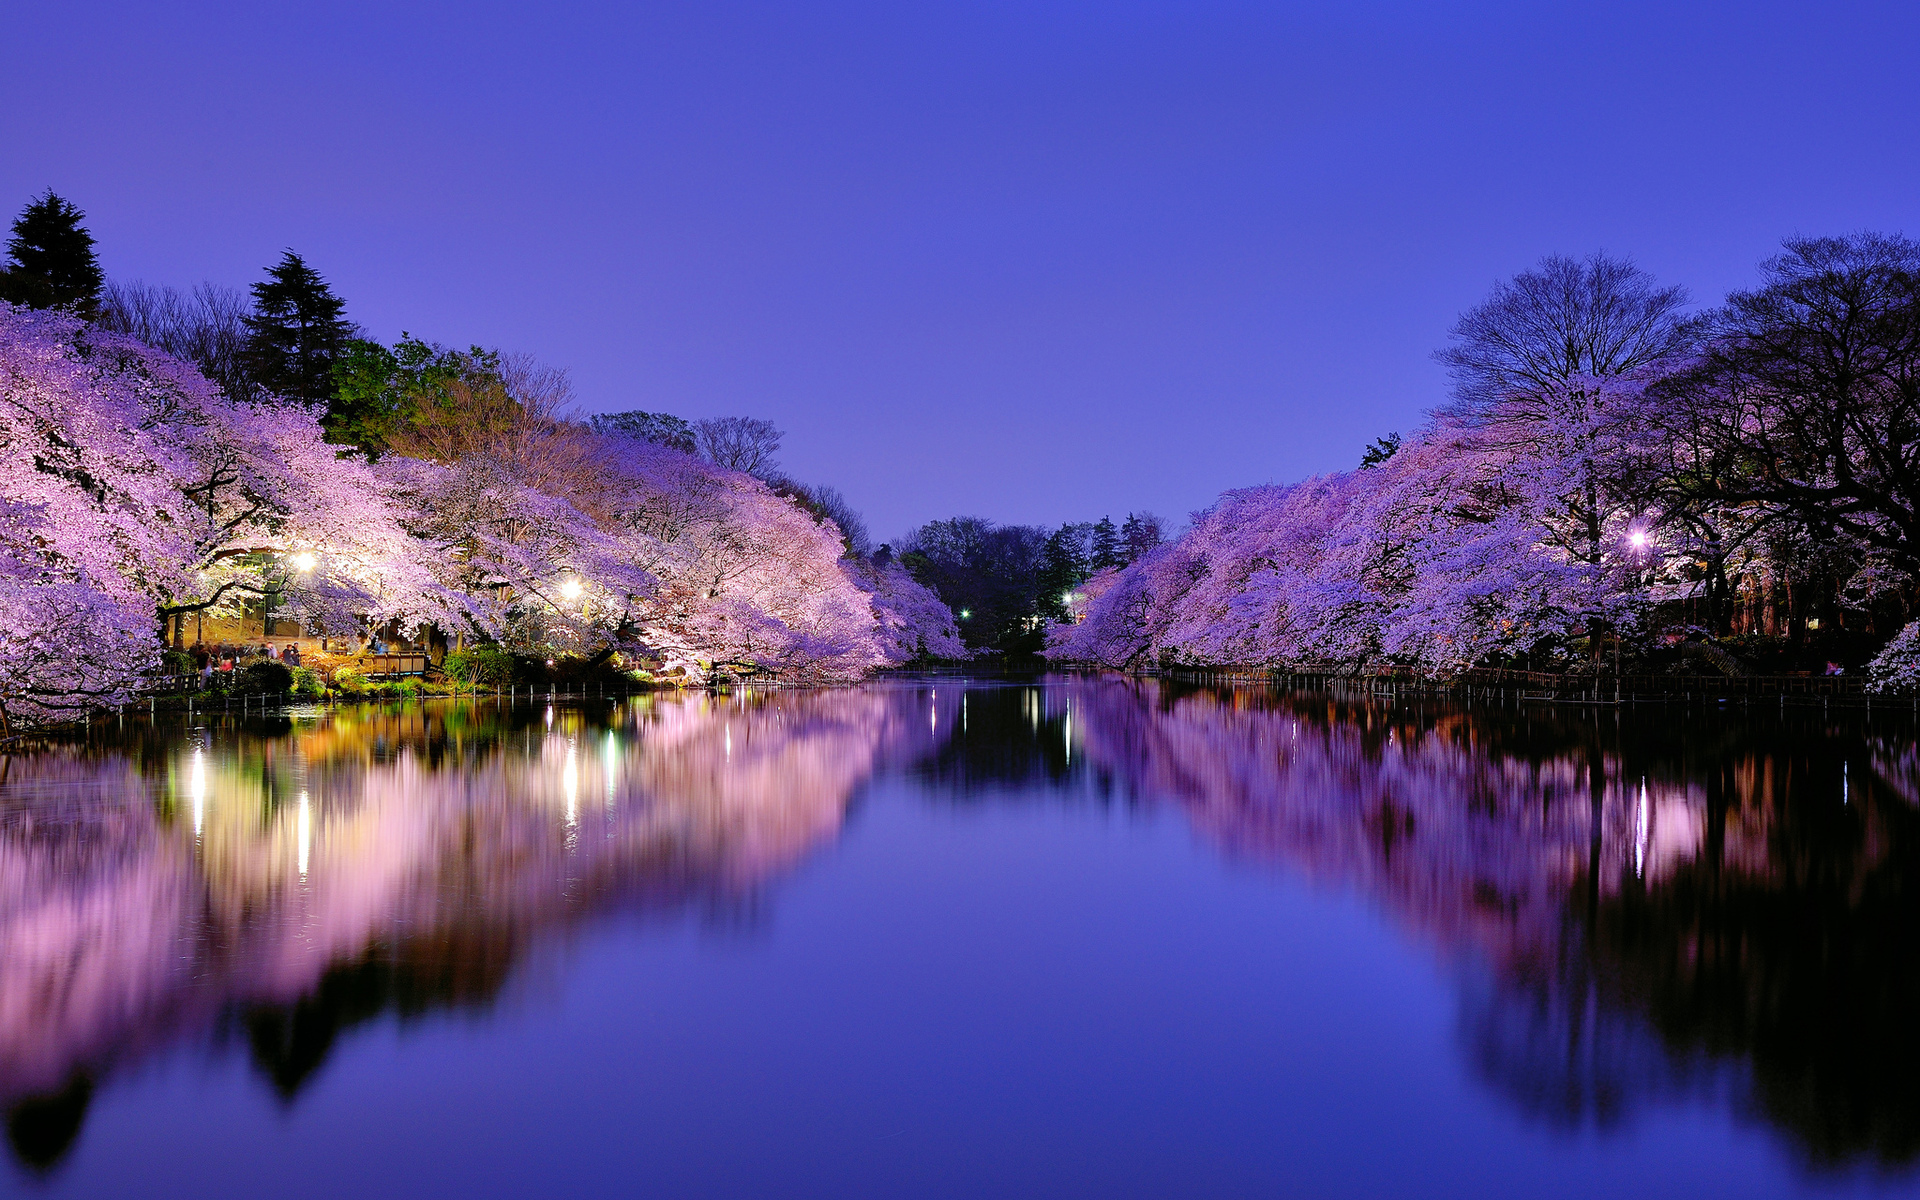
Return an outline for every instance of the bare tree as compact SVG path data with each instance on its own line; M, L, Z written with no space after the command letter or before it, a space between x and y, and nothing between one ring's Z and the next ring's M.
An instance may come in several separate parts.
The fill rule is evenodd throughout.
M1528 395L1550 395L1576 376L1609 377L1626 375L1683 356L1697 345L1701 324L1683 313L1688 297L1681 286L1662 287L1629 261L1598 253L1583 261L1550 255L1535 268L1497 285L1489 299L1460 316L1451 333L1453 344L1435 354L1452 377L1456 414L1469 419Z
M231 397L248 398L253 390L241 358L248 332L245 319L250 311L249 303L241 291L204 282L187 291L137 282L109 282L103 291L96 323L196 364Z
M838 526L850 552L864 557L871 552L872 546L868 528L863 518L841 492L830 486L822 485L807 489L815 506Z
M1763 287L1733 294L1715 320L1713 344L1692 369L1667 384L1677 442L1699 447L1690 481L1700 494L1723 504L1756 503L1792 514L1810 539L1826 542L1844 539L1871 551L1903 572L1920 575L1920 244L1900 236L1863 233L1846 237L1789 239L1782 254L1763 263Z
M775 457L784 435L773 423L762 419L743 417L724 417L694 421L694 434L700 455L721 468L762 476L776 467Z

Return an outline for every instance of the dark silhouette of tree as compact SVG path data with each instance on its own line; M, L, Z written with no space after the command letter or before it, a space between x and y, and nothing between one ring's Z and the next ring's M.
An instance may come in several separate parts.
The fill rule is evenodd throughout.
M623 412L592 416L590 423L596 433L631 437L661 445L689 454L699 453L693 426L684 419L670 414L631 410Z
M1093 527L1091 550L1091 567L1096 571L1108 569L1122 565L1119 535L1110 517L1103 517Z
M769 474L776 469L775 456L785 435L771 422L763 419L743 417L726 417L696 421L692 427L700 455L720 467L758 476Z
M1666 411L1670 442L1706 451L1682 468L1692 492L1718 504L1758 503L1793 515L1810 538L1848 542L1869 549L1903 573L1920 569L1920 243L1896 236L1864 233L1840 238L1796 238L1785 242L1785 252L1763 264L1764 287L1734 294L1713 320L1711 344L1695 369L1677 377L1662 390L1678 402Z
M969 645L1013 653L1035 653L1044 643L1041 606L1044 549L1048 536L1044 529L1028 526L1001 526L983 518L963 517L926 523L901 542L901 562L918 581L935 592L956 615L963 640Z
M33 308L66 308L90 318L96 313L104 278L95 256L93 236L81 225L85 213L50 190L27 205L13 223L6 268L0 272L0 299Z
M93 1087L92 1079L78 1075L56 1094L32 1097L17 1103L7 1116L8 1141L19 1161L38 1174L47 1174L63 1159L77 1139L90 1103Z
M1042 551L1039 611L1051 620L1064 620L1067 615L1067 595L1085 581L1092 569L1088 547L1093 526L1083 523L1067 523L1048 536Z
M253 391L243 359L248 333L246 300L240 291L204 282L185 292L169 286L152 286L137 281L129 283L108 282L102 293L96 323L196 364L231 397L247 397Z
M1402 435L1396 431L1375 440L1365 448L1360 464L1361 469L1367 469L1379 466L1388 461L1400 448L1402 441Z
M1129 513L1119 532L1119 552L1124 562L1130 564L1164 542L1163 526L1160 518L1151 512Z
M254 310L246 319L249 334L244 358L253 382L269 393L312 405L328 405L335 397L334 369L357 330L344 316L344 301L335 296L323 278L295 252L287 249L280 262L267 269L268 279L253 285Z
M1686 355L1697 345L1701 322L1684 314L1687 292L1679 286L1662 287L1628 260L1596 254L1583 261L1560 256L1546 257L1538 266L1496 286L1490 298L1461 316L1451 332L1453 344L1434 356L1447 367L1452 380L1456 414L1471 420L1497 407L1510 414L1516 397L1549 397L1575 376L1618 377Z

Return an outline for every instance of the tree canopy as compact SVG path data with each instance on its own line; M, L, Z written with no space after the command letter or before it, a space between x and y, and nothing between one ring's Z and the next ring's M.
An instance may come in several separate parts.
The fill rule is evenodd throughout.
M81 223L86 214L50 189L44 195L30 202L13 222L7 246L8 258L4 270L0 270L0 300L35 309L63 308L91 318L97 310L104 277L94 251L94 238Z

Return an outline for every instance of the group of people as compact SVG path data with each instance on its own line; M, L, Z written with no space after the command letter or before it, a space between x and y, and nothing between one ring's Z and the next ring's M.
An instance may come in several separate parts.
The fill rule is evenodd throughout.
M197 672L204 687L211 688L216 678L230 679L238 661L251 657L262 657L294 667L301 665L301 653L298 644L289 642L282 649L270 642L257 646L237 646L221 643L210 646L196 646L192 651Z

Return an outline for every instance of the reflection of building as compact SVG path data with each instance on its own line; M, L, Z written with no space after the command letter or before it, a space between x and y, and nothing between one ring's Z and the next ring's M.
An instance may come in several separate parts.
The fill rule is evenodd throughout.
M609 905L733 904L837 833L856 789L891 756L920 754L939 735L939 699L913 688L867 689L756 696L642 696L595 720L575 711L460 704L343 711L298 722L285 738L215 732L208 747L175 747L156 759L69 751L13 759L0 799L0 1104L15 1109L15 1138L56 1149L95 1077L162 1042L238 1013L257 1061L277 1088L290 1093L322 1062L339 1029L383 1010L489 1002L532 937Z

